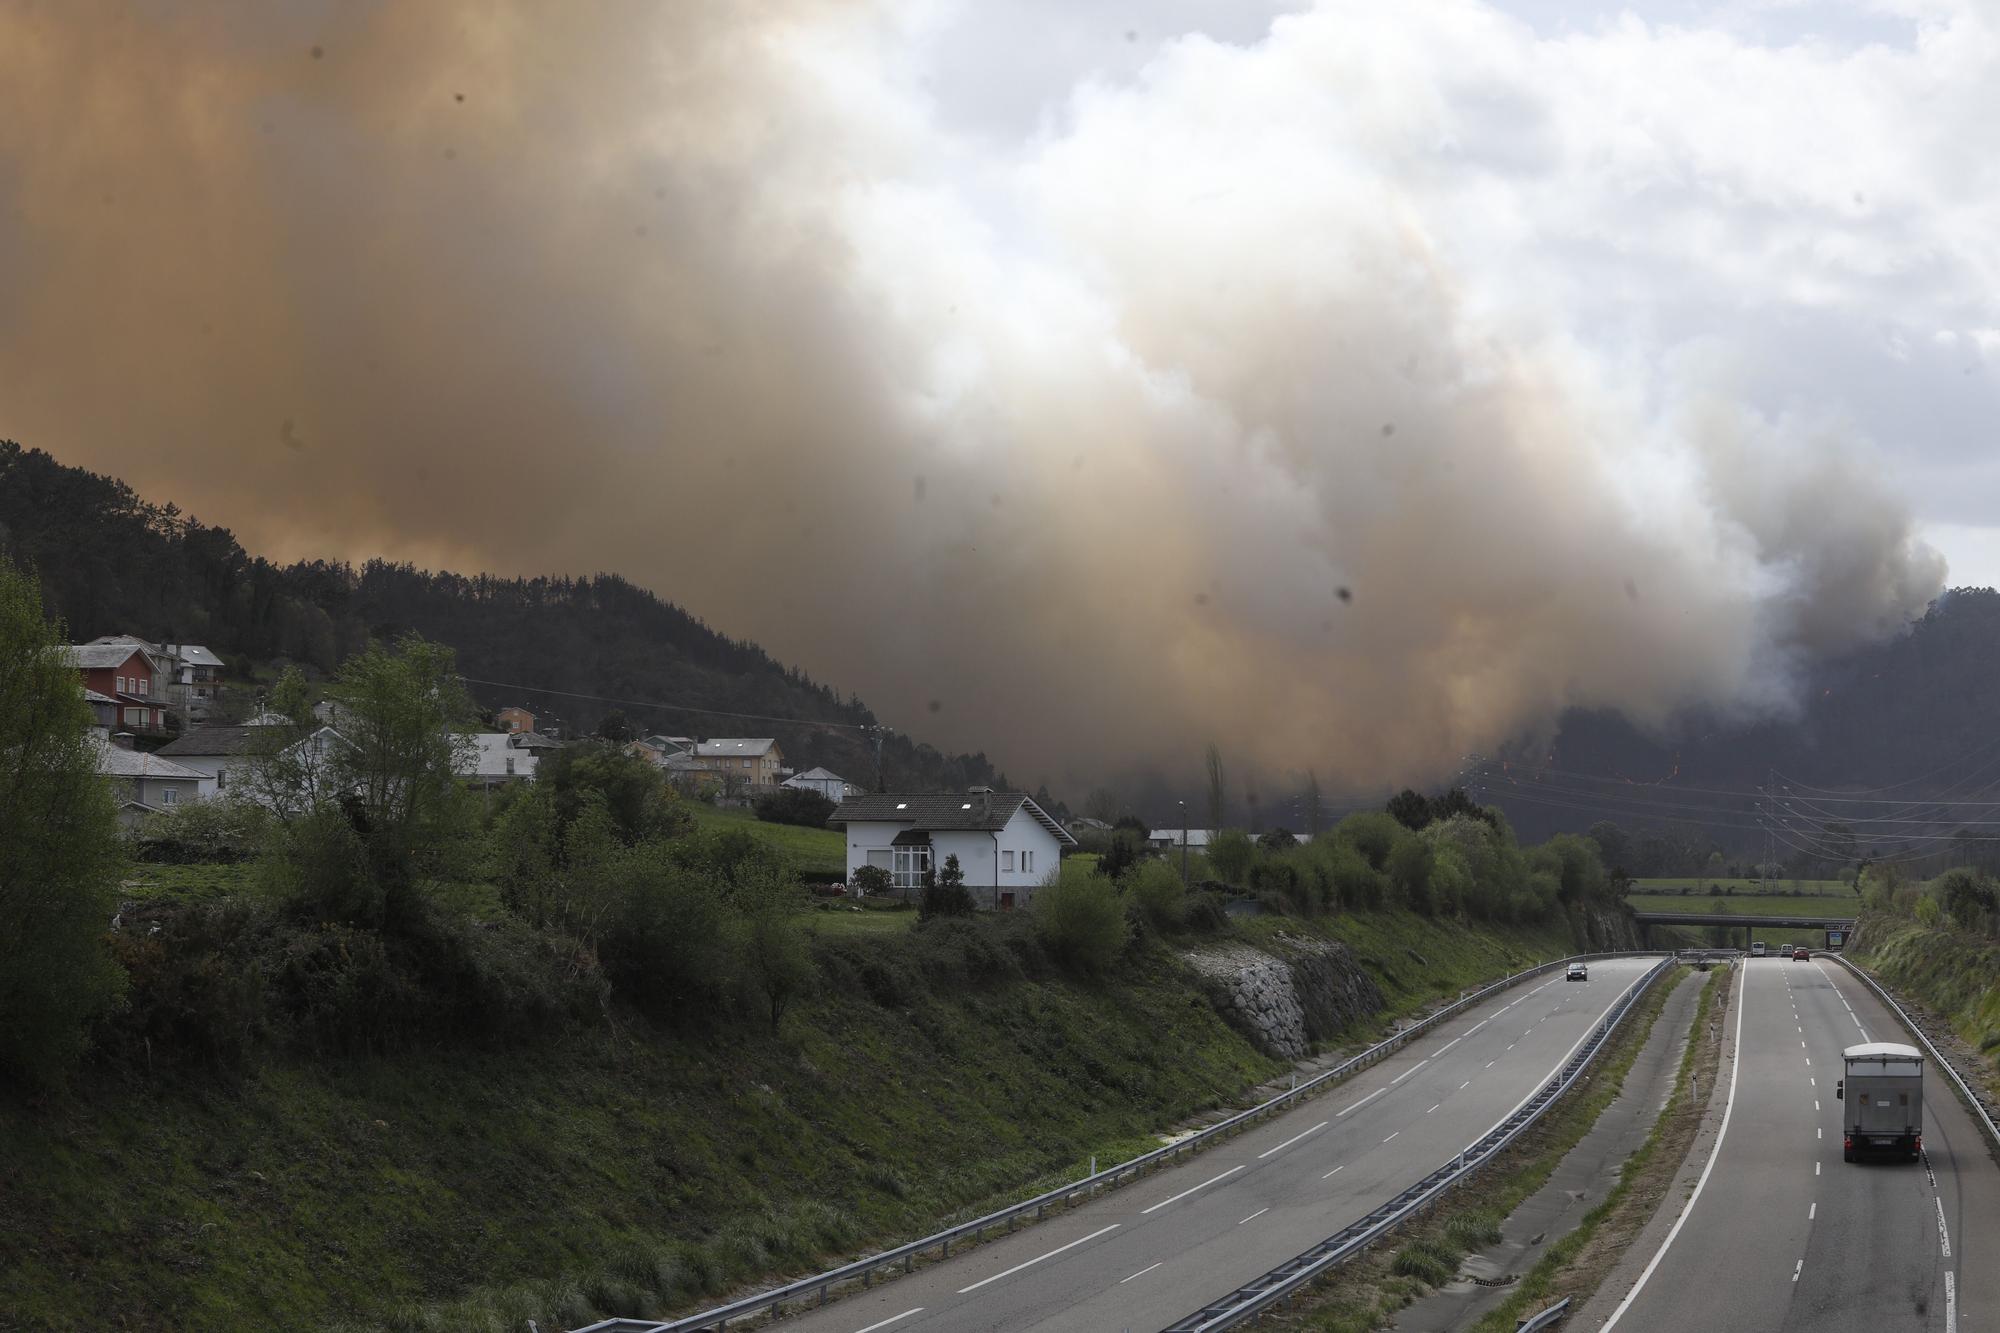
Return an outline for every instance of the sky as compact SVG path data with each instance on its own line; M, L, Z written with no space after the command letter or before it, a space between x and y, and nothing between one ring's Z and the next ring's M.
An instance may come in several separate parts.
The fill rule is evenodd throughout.
M1467 753L1547 730L1566 706L1613 707L1661 728L1688 710L1782 716L1812 663L1896 632L1946 584L2000 584L2000 454L1988 442L2000 369L2000 19L1990 7L1939 0L1741 4L1438 0L1394 6L1209 0L596 5L553 23L540 5L28 3L0 9L0 433L174 502L274 558L381 556L498 574L617 571L871 703L891 724L1059 785L1192 765L1211 739L1244 769L1370 788L1447 776Z

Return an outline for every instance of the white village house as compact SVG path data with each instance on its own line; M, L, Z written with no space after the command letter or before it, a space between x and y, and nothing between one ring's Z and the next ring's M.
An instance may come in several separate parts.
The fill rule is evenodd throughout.
M518 732L474 733L466 738L471 743L460 751L456 764L458 775L478 786L491 787L534 778L538 760L537 749L528 742L532 733Z
M261 804L268 804L268 792L260 792L252 778L255 768L270 757L271 726L283 720L274 718L263 724L217 725L195 728L155 753L212 780L202 795L229 795L240 790ZM321 726L279 752L292 768L295 779L314 789L333 781L334 745L353 747L333 726Z
M1177 827L1168 829L1151 829L1146 840L1151 848L1162 850L1179 848L1184 844L1193 852L1204 852L1211 841L1213 831L1200 828L1182 829Z
M926 870L943 867L947 856L956 855L966 886L978 906L1005 909L1026 904L1036 889L1057 873L1062 851L1077 841L1025 793L1000 793L979 786L963 794L883 794L854 796L842 801L829 818L829 825L845 827L847 873L850 881L858 869L871 864L888 871L897 890L911 893L921 887Z
M121 825L131 829L153 814L214 795L214 783L211 777L153 753L131 750L129 734L120 733L116 738L96 740L96 773L112 785Z
M784 780L780 785L787 788L813 791L837 803L849 797L861 795L860 788L823 767L815 767Z

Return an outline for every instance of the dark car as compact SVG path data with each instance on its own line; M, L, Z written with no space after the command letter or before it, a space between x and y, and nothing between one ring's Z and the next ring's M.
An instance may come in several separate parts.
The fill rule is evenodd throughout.
M1808 961L1810 957L1808 949L1803 946L1795 946L1792 951L1791 956L1794 961Z

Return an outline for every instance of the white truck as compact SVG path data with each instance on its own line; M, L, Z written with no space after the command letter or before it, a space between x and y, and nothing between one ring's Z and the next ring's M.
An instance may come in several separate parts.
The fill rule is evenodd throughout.
M1923 1056L1916 1048L1898 1043L1872 1042L1844 1049L1844 1076L1836 1088L1836 1099L1842 1103L1843 1157L1848 1163L1867 1153L1891 1153L1914 1161L1922 1151L1923 1100Z

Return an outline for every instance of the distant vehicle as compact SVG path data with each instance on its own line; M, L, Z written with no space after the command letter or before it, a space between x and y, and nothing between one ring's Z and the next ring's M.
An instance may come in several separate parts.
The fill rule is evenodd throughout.
M1766 943L1759 941L1751 943L1751 956L1754 958L1760 958L1766 956Z
M1878 1042L1847 1047L1843 1053L1845 1076L1836 1086L1836 1099L1842 1103L1843 1159L1848 1163L1869 1152L1897 1154L1907 1160L1916 1160L1922 1151L1923 1100L1922 1095L1923 1056L1916 1048L1898 1043Z
M1804 946L1794 946L1791 955L1792 959L1796 961L1810 961L1810 956L1808 949Z
M1587 981L1588 977L1587 965L1581 962L1572 962L1568 967L1565 980L1576 981L1582 980Z

